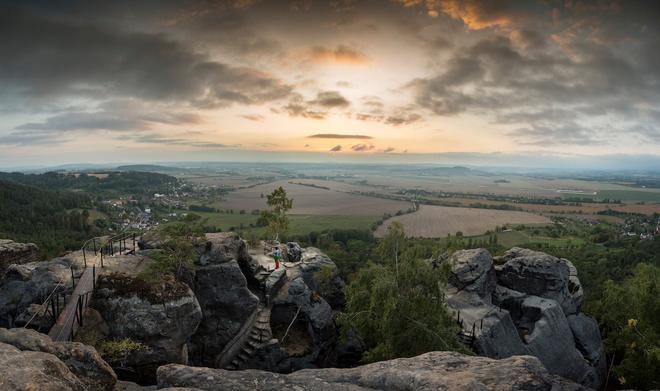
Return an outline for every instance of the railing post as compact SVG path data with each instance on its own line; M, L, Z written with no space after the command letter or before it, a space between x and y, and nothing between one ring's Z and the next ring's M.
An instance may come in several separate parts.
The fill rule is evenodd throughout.
M104 267L103 262L103 249L101 246L100 257L101 265L102 269Z
M95 290L96 279L96 275L95 266L94 264L92 270L93 280L92 282L93 286L93 290Z
M53 317L53 320L54 324L57 320L57 318L55 302L51 297L51 309ZM59 296L60 295L54 295L55 300L58 300Z
M82 327L83 323L82 317L83 307L82 296L78 296L78 310L79 314L78 319L79 326Z

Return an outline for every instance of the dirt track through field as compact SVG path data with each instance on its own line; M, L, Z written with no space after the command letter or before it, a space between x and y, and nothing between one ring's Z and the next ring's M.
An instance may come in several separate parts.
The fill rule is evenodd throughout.
M385 233L388 225L395 220L402 223L408 237L445 237L449 234L454 235L459 231L465 236L469 236L482 234L488 230L493 230L498 226L526 224L549 224L553 222L546 217L531 213L515 211L508 211L473 208L464 208L422 205L417 212L391 218L379 227L375 233L376 237L382 237Z

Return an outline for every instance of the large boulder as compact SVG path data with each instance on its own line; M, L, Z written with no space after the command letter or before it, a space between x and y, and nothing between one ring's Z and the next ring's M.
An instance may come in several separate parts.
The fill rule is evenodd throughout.
M583 295L575 267L568 261L544 253L515 247L508 251L503 258L506 262L502 266L497 268L497 280L499 284L517 291L554 300L560 304L566 315L578 313L583 299Z
M344 282L335 263L326 255L317 248L310 247L303 249L300 261L300 273L308 287L317 292L321 296L335 309L343 307L345 303Z
M451 284L459 291L466 290L464 291L474 293L487 302L490 302L490 296L496 285L496 276L493 267L493 260L489 252L484 249L471 249L458 251L452 255L449 260L451 268L450 279Z
M0 328L0 342L11 345L22 351L42 352L52 354L65 364L87 389L112 391L117 380L117 376L110 366L104 361L94 347L75 342L53 342L49 336L37 332L33 330L21 328L9 329Z
M199 303L192 290L186 285L173 279L166 279L156 282L119 274L100 277L92 304L93 308L101 314L108 328L107 340L120 340L128 338L145 346L133 352L118 363L112 363L118 371L117 366L128 369L138 381L149 383L155 381L155 371L158 366L169 363L188 364L188 341L195 332L202 318L202 313Z
M234 233L206 233L207 240L200 252L198 263L203 266L210 264L223 263L231 260L235 260L240 263L250 261L250 256L248 251L247 242Z
M449 257L451 272L446 292L447 302L463 329L462 333L467 337L471 348L478 354L494 358L500 358L518 355L532 355L539 358L550 372L570 379L592 388L599 388L605 378L602 342L595 321L579 312L583 293L575 267L569 261L539 252L514 247L504 255L494 260L485 249L459 251Z
M227 262L196 267L195 292L203 313L203 318L191 342L191 359L197 365L213 366L218 356L228 342L234 338L246 321L251 318L257 309L259 298L248 289L247 281L235 259Z
M0 239L0 275L4 274L8 266L12 264L21 264L39 261L39 251L37 246L33 243L20 243L5 239Z
M66 365L53 354L36 351L23 351L9 344L0 343L0 389L10 391L38 390L43 391L82 391L87 389L84 385L69 369Z
M71 279L72 267L77 276L80 272L76 263L67 258L63 257L44 262L34 262L20 265L16 264L10 265L5 272L4 277L0 282L0 327L10 327L22 326L31 318L36 309L32 305L40 305L53 291L62 292L70 291L72 287ZM52 324L46 319L38 319L46 321L42 326L48 328Z
M302 370L286 375L257 370L229 371L218 369L188 367L179 365L168 365L158 368L158 387L192 387L204 390L280 390L284 389L326 391L331 390L508 390L585 390L581 386L549 374L537 358L526 356L519 356L498 360L482 357L468 356L453 352L432 352L411 358L404 358L379 362L349 369L340 369L334 368Z

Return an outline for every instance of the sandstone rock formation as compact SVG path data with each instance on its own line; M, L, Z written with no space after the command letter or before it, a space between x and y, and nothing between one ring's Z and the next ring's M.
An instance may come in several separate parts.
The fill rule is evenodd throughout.
M71 268L73 267L75 272L79 273L78 266L66 257L43 262L34 262L23 264L14 264L9 266L0 282L0 327L8 327L23 326L37 310L33 305L41 304L56 287L58 292L65 292L72 289L71 276ZM46 330L52 323L52 319L46 318L36 318L35 326L42 325Z
M195 288L195 293L203 314L203 318L191 341L191 357L197 365L213 366L225 345L234 338L244 324L254 316L260 299L247 288L247 281L236 260L232 259L223 263L218 263L196 267Z
M108 334L103 336L104 339L113 340L129 338L146 346L146 348L137 350L124 359L121 366L132 372L134 377L143 382L149 383L155 380L155 371L158 366L167 363L188 364L188 341L195 332L202 318L201 308L194 293L187 285L173 280L169 280L156 284L132 277L117 274L108 276L103 276L99 279L92 303L93 308L101 314L108 328Z
M0 389L11 391L33 390L54 391L81 391L85 389L81 381L55 356L48 353L28 351L22 351L11 345L0 342Z
M606 376L605 356L598 327L593 319L579 312L583 294L576 270L570 262L544 253L514 247L502 257L494 260L486 250L480 249L458 251L449 258L452 271L447 292L448 304L463 325L463 338L477 354L495 358L502 358L517 355L532 355L538 358L551 373L570 379L592 388L599 388Z
M19 243L6 239L0 239L0 276L4 274L9 265L16 264L23 264L37 261L39 258L38 247L33 243Z
M308 247L301 251L300 262L301 260L300 270L302 277L307 285L313 290L317 292L330 304L332 308L342 308L345 302L344 283L339 274L339 271L335 263L326 255L316 248Z
M112 369L101 357L93 347L75 342L54 342L46 335L25 328L6 329L0 328L0 346L5 344L10 345L22 352L35 352L46 353L42 355L26 355L25 359L39 357L38 361L46 363L47 367L52 368L53 374L52 383L62 387L52 389L66 389L67 385L71 389L79 389L112 391L118 378ZM40 373L39 369L33 367L34 373L27 374L26 379L34 379L39 377ZM60 361L57 362L45 354L53 355ZM34 363L26 362L22 365L29 367ZM2 376L0 376L0 389L9 389L2 387ZM66 367L67 371L61 370L61 363ZM31 389L27 386L23 388L17 387L17 389ZM39 385L38 390L47 389ZM76 381L70 381L73 374ZM13 353L14 358L19 356ZM16 375L11 373L10 378Z
M535 357L527 356L520 356L499 360L494 360L489 358L468 356L452 352L433 352L414 357L380 362L349 369L307 369L284 375L257 370L229 371L217 369L188 367L174 364L163 366L158 369L158 387L192 387L202 390L281 390L285 389L322 391L329 390L555 390L584 390L582 386L551 375Z

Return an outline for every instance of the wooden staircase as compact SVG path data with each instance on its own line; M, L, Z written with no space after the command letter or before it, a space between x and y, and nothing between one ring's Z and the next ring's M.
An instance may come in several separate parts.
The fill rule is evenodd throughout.
M271 307L263 307L259 312L247 337L236 354L234 356L230 363L224 366L224 369L234 370L238 369L254 355L255 351L272 340L272 334L270 326L270 321Z

